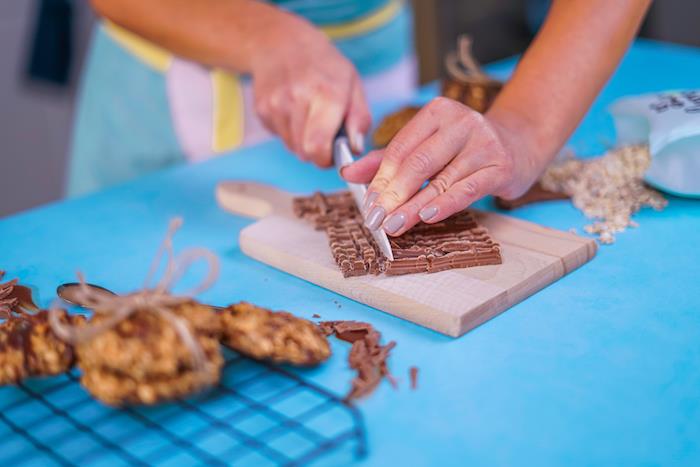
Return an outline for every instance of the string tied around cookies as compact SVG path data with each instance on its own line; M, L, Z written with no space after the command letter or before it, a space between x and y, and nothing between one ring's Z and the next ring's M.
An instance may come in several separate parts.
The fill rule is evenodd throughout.
M467 83L474 82L481 82L490 80L479 65L474 56L472 50L472 40L470 36L466 35L461 35L458 40L458 46L457 51L453 51L448 53L445 58L445 67L450 78L459 81Z
M216 255L207 249L196 247L184 251L177 256L173 253L172 237L182 224L182 219L178 217L170 221L168 231L153 260L142 289L126 295L105 294L88 287L83 274L78 272L79 285L76 292L76 299L96 313L109 315L107 319L101 323L76 326L65 324L60 321L57 307L53 306L49 315L49 322L55 334L63 340L74 345L90 340L114 327L138 311L145 311L154 313L172 325L181 340L192 355L195 370L202 372L206 369L206 359L202 348L196 339L186 320L173 314L171 308L186 302L196 295L211 287L219 276L219 261ZM205 260L208 265L208 271L201 283L187 292L173 296L170 291L192 264L199 260ZM151 284L158 270L164 255L166 256L165 270L159 282L152 288Z

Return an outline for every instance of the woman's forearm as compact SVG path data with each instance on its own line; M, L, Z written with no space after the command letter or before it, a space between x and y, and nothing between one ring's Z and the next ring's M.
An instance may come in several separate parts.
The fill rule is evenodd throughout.
M611 75L634 37L650 4L650 0L555 0L545 22L537 36L519 64L513 76L500 95L488 115L511 131L523 132L524 142L536 166L542 167L550 161L567 140L582 118L599 92Z
M282 30L281 23L285 21L304 21L270 5L253 0L91 0L94 9L102 16L127 29L181 56L203 64L246 73L251 71L254 54L265 54L265 43L260 41L263 31L268 35L276 30Z

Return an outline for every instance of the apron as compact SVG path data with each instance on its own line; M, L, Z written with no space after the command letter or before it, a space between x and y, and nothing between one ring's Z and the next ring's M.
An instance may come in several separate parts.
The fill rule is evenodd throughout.
M182 59L126 30L106 20L96 28L83 76L74 128L67 187L68 194L72 196L100 189L182 162L198 162L271 137L254 112L252 85L248 77L208 68L191 61ZM411 11L402 0L277 0L275 5L310 20L329 36L341 52L353 62L361 75L369 101L404 99L412 95L416 85L416 66L413 52Z

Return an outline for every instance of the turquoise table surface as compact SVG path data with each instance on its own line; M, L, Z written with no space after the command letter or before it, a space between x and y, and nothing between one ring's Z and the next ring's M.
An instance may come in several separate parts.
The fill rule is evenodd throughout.
M363 465L700 465L700 253L700 202L672 197L665 211L642 210L636 218L641 226L619 235L614 245L601 247L595 260L462 337L455 340L378 311L247 258L238 248L237 233L253 221L227 214L216 205L213 192L217 182L230 179L257 180L299 193L340 188L343 184L332 171L319 171L292 158L279 142L272 142L200 164L173 168L91 196L52 204L0 220L0 268L39 289L42 306L51 302L57 284L74 280L77 268L91 281L122 292L139 288L155 250L172 216L184 216L185 225L175 239L176 250L197 245L216 251L222 262L221 278L201 299L218 305L243 300L309 317L316 312L324 319L353 319L371 322L387 340L398 341L390 365L401 386L396 390L386 383L358 405L366 421L369 453ZM699 87L700 50L640 40L636 43L571 140L570 146L583 155L595 155L614 142L614 131L605 106L620 96L676 88ZM553 202L519 209L511 215L563 230L582 227L587 220L567 202ZM352 373L345 363L349 345L333 340L334 355L328 364L298 374L339 394L346 392ZM42 465L48 459L17 438L14 459ZM341 465L353 459L348 452L340 452L321 460L324 465ZM511 60L492 65L492 73L505 77L516 63ZM414 365L420 368L418 390L409 390L408 369ZM15 388L2 388L0 400L12 399ZM435 90L428 87L416 100L426 100ZM386 105L374 109L377 117L393 106ZM2 428L0 437L18 437ZM183 282L196 282L195 271ZM490 209L488 199L478 205Z

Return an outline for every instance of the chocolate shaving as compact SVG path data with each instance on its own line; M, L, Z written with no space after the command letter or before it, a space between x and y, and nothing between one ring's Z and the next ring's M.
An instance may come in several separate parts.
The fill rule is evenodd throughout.
M418 371L419 371L417 367L413 366L409 368L410 386L412 390L413 390L417 389Z
M373 328L372 324L355 321L326 321L319 323L320 330L327 335L333 335L342 340L352 343L351 350L348 359L350 367L358 373L351 383L351 389L346 396L346 400L356 399L367 395L374 391L384 377L396 388L396 382L389 372L387 363L391 350L397 345L393 340L386 345L380 345L381 334Z
M506 210L512 210L523 206L540 202L558 200L568 199L571 197L567 194L562 192L551 191L544 188L540 182L536 182L525 194L512 200L508 200L498 197L494 197L494 203L498 208Z
M455 268L460 268L501 263L500 247L490 236L487 230L476 222L471 212L464 211L436 224L418 224L401 236L391 238L390 242L394 256L393 262L386 259L377 246L351 196L347 191L328 195L317 193L309 197L295 198L294 209L296 215L311 222L317 230L326 230L332 255L345 277L384 273L394 275L424 272L430 273Z
M14 287L18 281L16 278L11 281L0 283L0 318L4 318L7 319L18 303L18 299L13 295ZM4 271L0 271L0 280L4 277L5 273Z
M321 316L317 314L313 314L312 317L312 318L316 319L321 318Z

